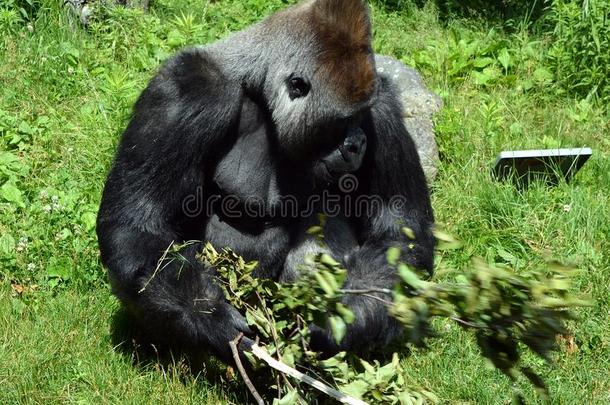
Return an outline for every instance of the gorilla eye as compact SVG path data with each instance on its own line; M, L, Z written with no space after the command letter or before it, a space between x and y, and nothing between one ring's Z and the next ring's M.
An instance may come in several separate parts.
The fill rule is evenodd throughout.
M308 82L304 79L300 77L292 77L288 79L287 86L291 100L298 98L304 97L308 94L310 90L310 86Z

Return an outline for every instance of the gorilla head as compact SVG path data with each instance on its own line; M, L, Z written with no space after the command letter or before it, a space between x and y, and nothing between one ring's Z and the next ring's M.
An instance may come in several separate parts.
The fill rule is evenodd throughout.
M368 8L363 2L352 0L319 0L306 2L279 12L247 30L236 35L231 41L237 40L255 49L256 59L247 64L250 69L245 76L245 85L262 98L272 117L278 149L291 159L309 161L320 158L334 150L346 140L348 133L355 133L360 115L370 107L374 101L377 87L374 56L372 51Z

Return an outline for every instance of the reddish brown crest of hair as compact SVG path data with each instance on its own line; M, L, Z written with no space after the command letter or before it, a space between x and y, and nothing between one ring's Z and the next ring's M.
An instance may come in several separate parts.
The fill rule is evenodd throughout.
M375 72L374 61L371 46L371 31L368 7L360 0L317 0L313 5L311 13L312 27L320 48L318 58L320 73L327 76L341 98L349 103L356 103L364 101L371 96L375 86Z

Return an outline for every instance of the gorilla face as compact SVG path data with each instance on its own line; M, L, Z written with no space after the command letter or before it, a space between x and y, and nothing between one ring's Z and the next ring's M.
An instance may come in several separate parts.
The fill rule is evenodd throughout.
M343 157L350 161L348 149L354 149L354 145L362 143L364 135L360 129L360 135L356 136L359 121L358 117L370 109L375 100L375 93L368 94L366 98L350 103L340 99L331 84L324 80L301 73L297 74L286 72L279 84L279 88L270 103L273 121L276 129L277 143L281 151L293 160L309 162L319 159L329 160L328 153L335 153L338 158L340 149ZM336 167L338 172L353 171L352 166L361 164L355 160L344 168Z
M267 22L274 41L280 43L271 53L262 56L267 62L262 94L267 103L276 132L275 137L280 151L292 160L310 162L323 158L330 151L336 151L350 136L349 132L361 114L374 104L378 85L368 19L368 10L363 2L315 2L287 10L274 16ZM337 163L339 171L347 170Z

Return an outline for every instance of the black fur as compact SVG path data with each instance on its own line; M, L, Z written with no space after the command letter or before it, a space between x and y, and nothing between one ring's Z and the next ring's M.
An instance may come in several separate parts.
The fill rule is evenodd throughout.
M204 268L194 257L203 242L192 243L183 253L184 261L167 261L155 272L163 252L172 244L193 240L210 241L219 248L228 246L247 259L259 261L258 276L286 280L294 276L295 253L306 243L304 230L311 217L278 214L274 208L288 195L301 205L311 196L325 190L342 195L333 180L315 175L320 161L298 162L284 158L274 143L274 127L264 103L225 76L203 49L183 51L166 64L139 97L130 123L122 137L114 163L107 180L98 217L97 230L103 264L107 265L113 291L136 316L142 328L158 341L194 350L211 350L225 360L230 359L229 342L240 332L250 333L241 314L225 302L220 290L213 282L213 269ZM360 125L367 137L367 147L361 167L354 173L360 185L350 196L377 195L383 202L370 217L343 211L327 228L330 251L343 261L348 271L347 288L391 287L396 280L395 271L386 264L385 253L390 246L402 246L412 265L430 272L433 262L432 211L426 182L414 144L402 123L402 109L395 91L387 79L380 77L377 98L373 106L359 115ZM380 302L365 297L351 296L345 301L357 315L340 348L358 351L389 343L401 330ZM195 210L187 209L194 196L202 197L203 204L215 198L225 198L230 195L236 202L237 219L218 208ZM312 342L317 348L328 353L338 349L326 331L315 330ZM409 226L416 234L415 248L409 249L409 242L400 232L401 226ZM394 196L401 196L406 203L395 216L387 208Z

